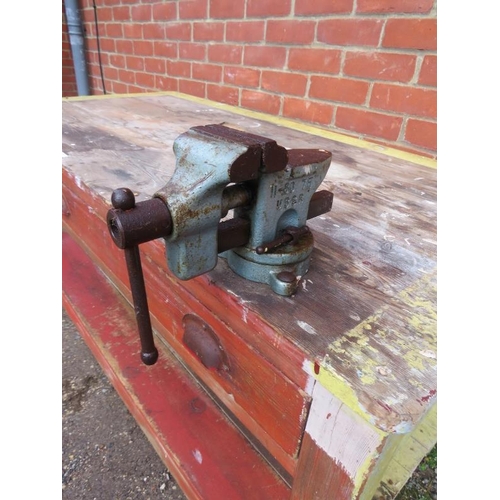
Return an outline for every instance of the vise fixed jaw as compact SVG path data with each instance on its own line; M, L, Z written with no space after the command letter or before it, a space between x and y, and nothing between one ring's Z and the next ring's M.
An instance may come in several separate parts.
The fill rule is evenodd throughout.
M252 190L249 185L245 187L245 183L257 181L266 168L286 168L287 152L273 140L247 134L219 125L207 125L193 128L178 137L174 143L174 153L177 159L176 169L169 183L154 195L164 201L170 212L172 219L172 233L166 238L168 263L171 270L178 278L186 280L207 272L216 267L218 252L218 226L223 214L235 204L246 204L250 202ZM225 189L239 182L241 188Z
M109 210L107 218L108 229L117 246L124 249L142 345L142 358L145 364L153 364L158 356L153 341L138 247L140 243L163 237L166 244L168 265L172 273L181 280L187 280L208 272L216 266L219 255L227 260L229 267L236 273L249 280L268 284L276 294L288 296L296 292L300 279L308 270L313 244L313 236L306 224L307 219L330 211L334 195L327 191L316 191L326 174L331 162L331 152L317 149L285 149L273 140L220 125L213 124L191 128L176 139L173 147L176 158L176 168L170 181L149 200L136 203L132 192L125 188L114 190L111 201L114 208ZM226 217L231 210L234 215L231 219Z

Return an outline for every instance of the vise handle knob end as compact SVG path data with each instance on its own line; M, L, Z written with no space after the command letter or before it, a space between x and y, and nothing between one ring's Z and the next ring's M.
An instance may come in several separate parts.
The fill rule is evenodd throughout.
M114 190L111 197L111 203L115 209L127 210L131 209L135 207L135 195L130 189L126 188L120 188Z

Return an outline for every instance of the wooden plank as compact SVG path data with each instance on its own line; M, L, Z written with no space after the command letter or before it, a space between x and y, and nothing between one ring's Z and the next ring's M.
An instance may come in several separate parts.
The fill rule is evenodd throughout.
M291 495L289 490L238 431L222 415L214 404L182 369L165 348L159 345L160 359L156 365L149 367L137 363L140 348L135 328L135 320L131 308L78 245L67 234L63 234L63 302L92 351L129 409L165 463L189 498L203 500L226 498L237 499L287 499Z

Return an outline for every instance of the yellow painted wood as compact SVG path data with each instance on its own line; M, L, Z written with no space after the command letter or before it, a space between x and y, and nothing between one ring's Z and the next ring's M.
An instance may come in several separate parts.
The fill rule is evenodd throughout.
M360 139L346 135L278 116L271 115L205 99L190 95L172 91L166 91L164 92L120 94L112 94L89 96L79 96L63 98L66 101L83 101L93 99L99 99L133 97L162 96L160 95L172 96L187 100L215 108L231 112L258 120L264 121L332 140L384 154L388 156L408 161L413 163L431 168L437 168L437 161L431 158L389 147L380 145L366 140Z
M359 500L382 500L386 498L391 498L398 493L411 476L416 468L437 442L437 403L435 403L421 421L411 433L389 436L383 450L380 455L376 466L370 474Z

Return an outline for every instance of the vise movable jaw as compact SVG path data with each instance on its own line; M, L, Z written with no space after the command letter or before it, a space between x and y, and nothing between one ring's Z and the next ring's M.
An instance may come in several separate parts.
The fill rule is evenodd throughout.
M134 301L137 309L136 295L145 295L138 245L156 238L165 238L168 266L172 273L181 280L191 279L214 269L221 255L235 273L249 280L268 284L276 294L290 296L295 292L301 277L308 271L314 238L306 225L306 220L331 210L333 195L327 191L316 191L327 173L331 160L331 152L317 149L285 149L273 140L220 125L205 125L191 128L176 139L173 148L177 161L174 173L170 181L149 200L136 203L133 193L125 188L114 190L112 197L113 208L108 212L107 222L112 238L119 247L125 250ZM134 295L134 276L139 276L137 287ZM226 217L232 209L234 217Z

